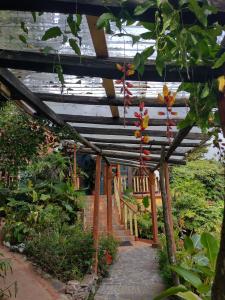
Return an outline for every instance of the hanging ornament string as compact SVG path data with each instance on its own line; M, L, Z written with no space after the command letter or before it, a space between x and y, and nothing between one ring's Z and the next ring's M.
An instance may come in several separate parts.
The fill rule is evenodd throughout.
M176 125L172 117L177 115L177 112L174 112L172 109L176 99L176 91L175 93L169 90L168 86L165 83L163 86L163 95L159 94L158 93L158 98L160 102L166 106L166 113L162 111L159 111L157 115L162 116L166 115L166 133L169 143L171 143L172 142L173 134L172 126L174 126Z

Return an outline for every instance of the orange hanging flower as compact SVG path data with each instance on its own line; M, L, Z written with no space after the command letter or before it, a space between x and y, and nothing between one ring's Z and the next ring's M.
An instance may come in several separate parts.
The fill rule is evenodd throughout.
M149 143L150 139L150 137L149 136L145 136L142 138L142 142L146 144Z
M140 138L141 136L141 132L138 130L137 129L134 133L134 135L136 138Z
M149 119L149 115L145 115L141 123L142 129L144 130L148 128Z
M169 91L169 90L166 84L164 84L163 87L163 96L166 97L168 96L170 92Z

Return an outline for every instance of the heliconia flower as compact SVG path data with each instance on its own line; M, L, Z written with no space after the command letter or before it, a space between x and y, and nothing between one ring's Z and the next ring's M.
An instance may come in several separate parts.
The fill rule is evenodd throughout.
M165 102L164 97L160 94L158 94L158 99L163 105Z
M135 117L141 120L142 119L141 114L140 114L137 112L135 112L134 115Z
M132 91L131 93L125 86L125 91L128 95L132 95Z
M139 127L140 125L140 123L136 121L135 123L134 121L134 126Z
M133 84L132 84L128 82L126 82L127 87L129 88L133 88Z
M174 115L175 116L179 114L176 112L171 111L171 115Z
M166 84L164 84L163 87L163 96L165 97L169 95L169 90Z
M151 157L147 156L143 156L143 160L151 160Z
M173 94L174 95L169 95L168 98L167 105L170 106L170 107L174 105L175 101L175 95Z
M141 136L141 132L138 130L137 129L134 133L134 135L136 138L140 138Z
M167 107L168 112L172 112L172 107Z
M126 76L131 76L135 74L135 70L131 69L129 69L128 71L127 69Z
M160 111L159 113L158 111L158 115L161 116L165 115L165 112Z
M222 76L218 77L217 82L218 80L218 88L221 93L225 92L225 76Z
M143 154L148 155L150 154L150 151L146 149L144 149L143 152Z
M128 69L133 70L135 69L135 65L133 64L127 64Z
M116 66L117 70L123 72L124 71L124 67L121 65L117 63Z
M145 105L144 101L141 101L139 105L140 111L143 111Z
M149 115L145 115L143 119L142 118L141 127L145 130L147 128L148 128L149 119Z
M117 84L121 84L123 81L121 78L120 80L116 80L115 83Z
M150 139L150 137L148 136L143 136L142 138L142 142L146 144L149 143Z

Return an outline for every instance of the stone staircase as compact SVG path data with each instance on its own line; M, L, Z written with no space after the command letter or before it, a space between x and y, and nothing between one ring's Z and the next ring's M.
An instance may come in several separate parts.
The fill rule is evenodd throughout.
M123 225L120 224L118 210L113 200L113 234L118 241L122 243L131 242L135 240L134 236L130 234L129 230L125 230ZM107 231L107 197L103 194L100 198L99 213L99 228L100 234L106 233ZM94 200L94 196L86 196L84 215L84 220L85 228L87 229L91 229L93 225L93 218Z

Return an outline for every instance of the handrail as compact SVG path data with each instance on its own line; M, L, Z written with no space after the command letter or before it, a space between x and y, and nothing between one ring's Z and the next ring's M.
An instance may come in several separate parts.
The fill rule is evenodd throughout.
M128 229L128 224L129 224L130 235L135 235L135 238L138 238L138 232L137 219L137 215L138 211L129 203L123 199L122 199L121 195L119 191L118 182L116 177L114 177L114 191L115 201L118 209L120 220L120 221L123 225L124 223L125 229Z

